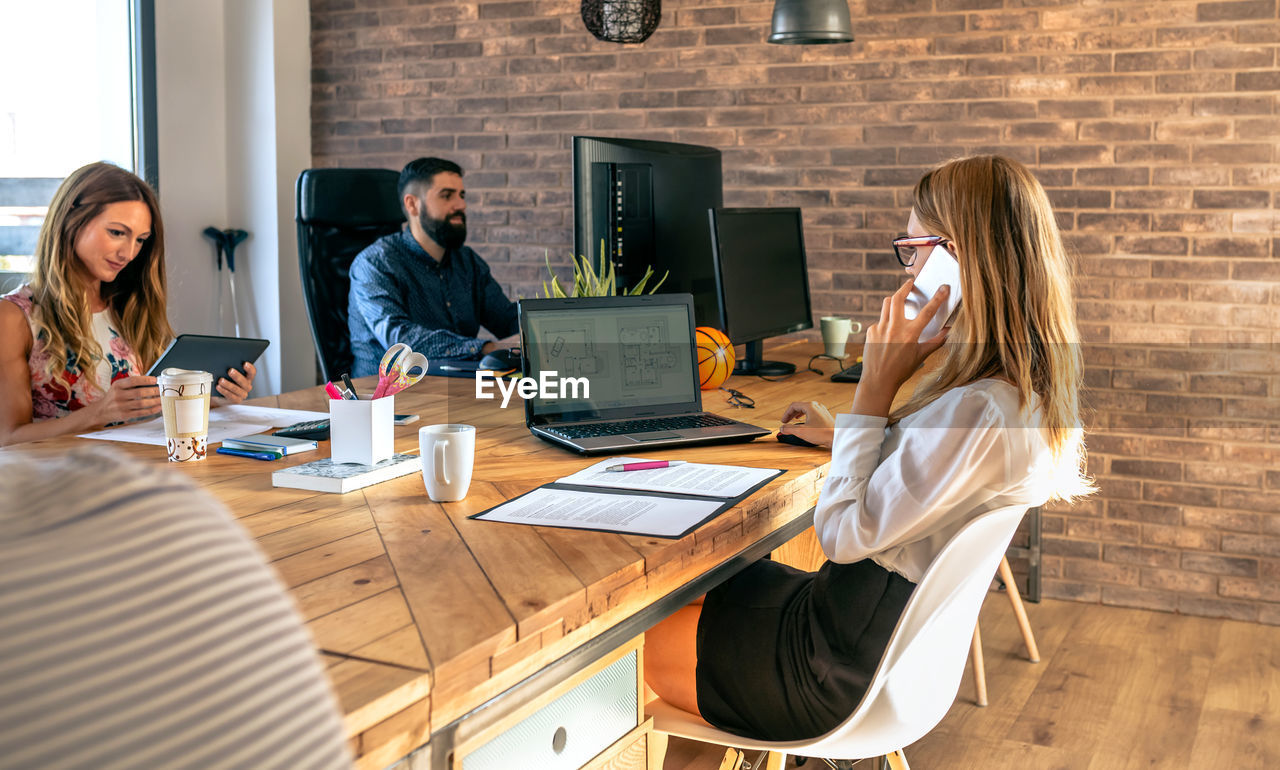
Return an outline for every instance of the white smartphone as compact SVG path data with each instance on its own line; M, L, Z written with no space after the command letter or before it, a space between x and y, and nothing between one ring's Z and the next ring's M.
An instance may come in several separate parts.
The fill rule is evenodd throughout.
M915 280L913 288L904 306L905 315L909 319L914 319L942 285L950 285L950 294L946 301L921 334L919 341L925 341L937 335L950 320L961 302L961 293L959 265L955 257L942 246L938 245L933 248L932 252Z

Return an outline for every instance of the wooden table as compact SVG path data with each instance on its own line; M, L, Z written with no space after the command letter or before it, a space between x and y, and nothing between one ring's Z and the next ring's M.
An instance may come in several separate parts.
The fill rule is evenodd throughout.
M417 428L439 422L464 422L477 426L476 472L466 500L442 505L427 500L419 473L343 495L271 487L270 471L322 457L328 448L271 463L213 454L203 463L175 465L224 502L257 541L295 599L320 650L343 709L353 749L362 768L382 768L417 750L412 766L445 767L455 744L498 722L547 687L611 651L748 563L808 528L830 456L827 451L787 446L765 437L750 443L651 452L645 456L787 469L785 473L740 504L679 540L474 521L466 517L594 463L535 438L524 427L522 404L516 398L505 411L494 401L476 401L471 379L430 377L396 397L396 412L421 414L421 422L396 428L396 451L417 452ZM780 382L741 377L726 383L756 400L756 409L732 408L721 391L703 393L706 410L773 429L790 401L812 399L847 409L854 388L803 370L817 344L795 343L770 350L770 356L799 363L801 372ZM317 387L251 402L284 408L326 410L324 391ZM160 464L162 448L115 443L112 447ZM15 451L59 452L80 438L27 444ZM835 362L823 361L829 375Z

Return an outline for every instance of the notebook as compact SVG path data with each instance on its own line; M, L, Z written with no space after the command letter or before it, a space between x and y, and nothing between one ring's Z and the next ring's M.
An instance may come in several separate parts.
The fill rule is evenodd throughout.
M268 451L277 453L281 455L288 455L317 449L317 441L267 434L254 434L254 435L225 439L222 443L223 447L254 451Z
M520 300L521 340L526 358L526 377L539 382L538 392L525 399L526 425L537 437L584 454L623 453L686 445L748 441L772 431L702 411L695 349L693 299L690 294L663 294L646 296Z
M323 492L344 493L420 471L419 455L395 454L390 458L372 466L353 463L334 463L330 457L274 472L272 476L272 486L293 488Z

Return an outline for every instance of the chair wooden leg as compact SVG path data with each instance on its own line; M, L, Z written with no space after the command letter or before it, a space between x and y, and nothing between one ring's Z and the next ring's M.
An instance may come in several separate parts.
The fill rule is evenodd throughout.
M1027 648L1030 661L1034 663L1039 662L1040 656L1029 621L1009 564L1006 557L1002 557L999 568L1001 578L1005 585L1007 594Z
M665 759L669 742L669 735L652 729L647 735L647 770L662 770L665 764Z
M768 751L760 754L755 761L749 765L753 770L785 770L787 756L786 752ZM746 751L731 747L726 747L726 751L719 766L719 770L741 770L748 765L746 758Z
M979 625L975 623L975 626L971 648L971 657L973 665L974 682L976 693L976 705L983 707L988 706L988 701L985 674L985 670Z
M719 766L719 770L741 770L745 759L745 753L733 747L727 747L725 754Z
M891 770L910 770L903 751L900 749L885 755L885 757Z

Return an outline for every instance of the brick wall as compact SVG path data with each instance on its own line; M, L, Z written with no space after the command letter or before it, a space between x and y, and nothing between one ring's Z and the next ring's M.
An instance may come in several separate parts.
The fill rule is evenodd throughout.
M911 185L928 166L954 155L995 151L1030 164L1049 191L1080 266L1079 315L1087 344L1092 465L1102 492L1089 502L1046 510L1045 593L1049 596L1280 624L1280 388L1275 343L1280 342L1280 66L1276 0L1109 2L1105 0L851 0L856 43L840 46L775 46L765 43L773 3L768 0L664 0L662 25L642 46L596 42L581 25L575 0L410 3L405 0L312 0L314 164L399 168L410 157L440 153L466 166L473 242L512 295L533 296L541 279L544 250L563 265L571 248L570 136L578 134L618 135L712 145L722 150L727 205L803 206L816 314L847 313L865 321L901 276L887 243L904 228Z

